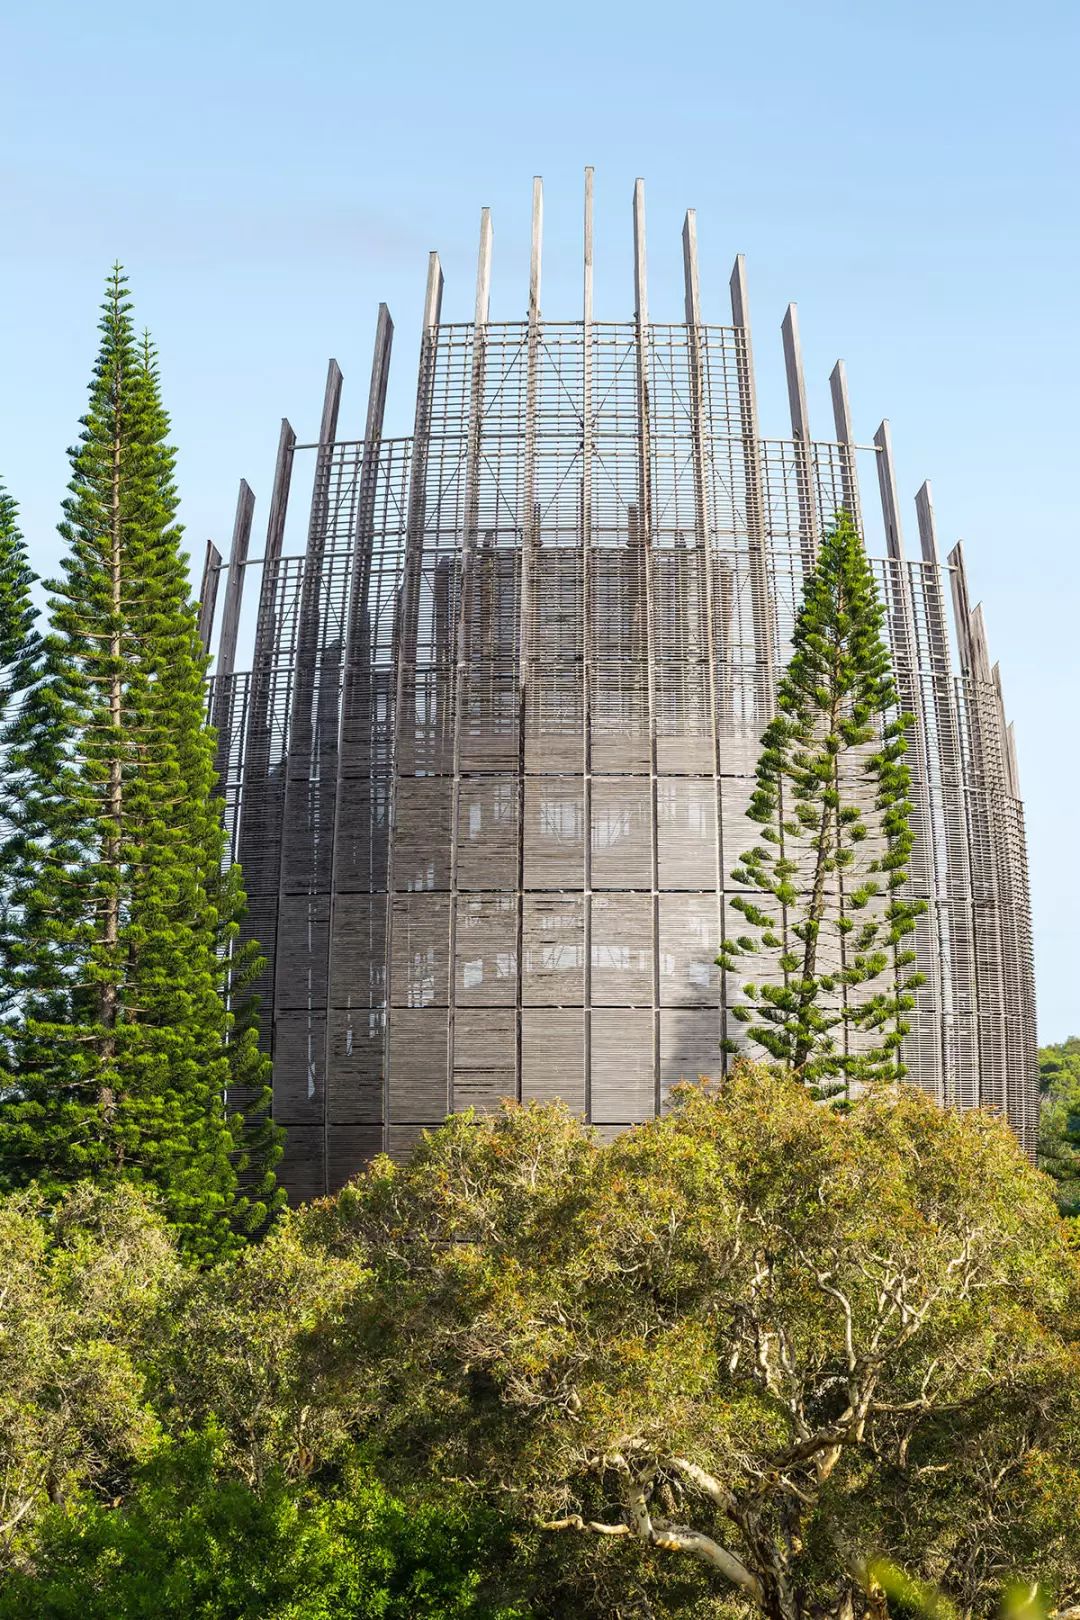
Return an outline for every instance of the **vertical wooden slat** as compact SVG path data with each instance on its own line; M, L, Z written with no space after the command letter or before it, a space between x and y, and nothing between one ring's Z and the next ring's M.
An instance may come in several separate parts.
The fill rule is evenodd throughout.
M287 896L289 875L286 859L292 833L306 817L305 807L316 781L323 800L321 744L323 728L314 726L313 707L320 660L325 650L321 644L322 564L326 546L329 507L329 485L343 380L339 365L331 358L327 371L298 617L297 647L288 737L288 767L285 780L277 914L278 924L275 957L276 984L295 996L297 976L306 976L306 1059L309 1084L322 1083L323 1099L312 1098L321 1132L319 1142L324 1192L326 1189L326 1062L320 1042L325 1040L329 936L324 917L329 901L320 895ZM274 1091L299 1084L297 1077L280 1073L280 1064L275 1064ZM320 812L326 813L330 806L320 802Z
M732 319L739 336L736 353L747 496L746 524L755 648L759 667L756 722L761 729L772 717L776 662L773 595L771 587L760 426L758 416L746 264L744 255L737 255L730 279Z
M813 476L811 440L800 335L796 304L789 303L781 326L791 426L794 447L800 515L800 532L804 577L812 570L816 556L819 529Z
M204 652L209 653L212 637L221 564L221 554L214 542L207 539L198 602L197 630Z
M383 1053L385 1142L390 1146L397 1089L392 1071L395 985L393 971L394 915L393 900L396 884L396 848L399 836L402 742L416 726L415 683L421 577L424 544L428 446L439 326L445 280L437 251L429 253L422 321L402 586L395 631L396 683L393 758L391 765L387 870L386 961L387 1001Z
M852 422L845 362L839 358L830 374L830 387L836 435L842 458L841 469L845 508L855 525L861 528L861 522L855 453L855 440Z
M493 240L491 209L484 207L481 213L475 296L463 530L458 594L452 703L453 716L451 810L450 897L448 928L448 951L450 970L448 1003L446 1093L448 1107L453 1107L453 1087L458 873L458 851L462 768L461 739L469 676L468 633L475 554L477 548L486 351L486 328L489 319Z
M724 874L721 793L722 762L716 696L716 608L714 597L717 569L713 551L713 527L706 455L705 386L702 347L703 340L696 211L691 209L686 214L683 227L684 311L687 332L691 402L691 424L695 501L695 530L705 588L705 648L708 667L709 719L712 736L712 758L715 868L714 872L717 940L724 939ZM721 1037L726 1040L726 986L721 976ZM658 916L656 943L657 971L659 976L660 944Z
M255 497L246 480L241 479L239 488L230 549L217 668L220 675L231 676L235 667L238 634L248 553L253 520Z
M376 499L379 480L380 456L394 327L387 304L380 302L373 347L350 574L350 591L342 670L342 689L338 720L336 779L334 795L328 939L328 1030L336 1010L334 992L342 977L338 970L338 899L349 834L345 815L345 795L355 787L354 753L358 726L366 718L369 727L373 722L370 671L371 648L368 619ZM332 1100L338 1093L335 1045L328 1035L325 1054L324 1113L324 1150L327 1167L333 1164L351 1176L361 1165L347 1163L347 1144L355 1138L351 1123L337 1123L332 1117ZM359 980L366 965L370 985L373 965L357 957L352 967ZM368 816L374 813L373 784L368 781ZM385 1116L378 1123L378 1130L385 1128ZM368 748L368 771L373 769Z
M592 756L592 690L594 678L592 651L592 489L595 428L593 389L593 242L594 168L586 166L584 177L583 261L582 446L581 528L583 695L583 771L584 866L583 1015L581 1023L583 1076L583 1101L586 1120L591 1120L591 1097L592 920L589 897L592 887L592 829L593 805Z
M649 722L650 825L651 843L651 888L652 990L651 1033L655 1112L660 1110L659 1016L659 911L658 896L657 725L655 663L654 572L652 554L653 524L651 416L649 378L651 350L648 303L646 224L644 181L639 177L634 185L633 210L635 325L638 388L639 492L638 526L643 555L646 619L646 657Z

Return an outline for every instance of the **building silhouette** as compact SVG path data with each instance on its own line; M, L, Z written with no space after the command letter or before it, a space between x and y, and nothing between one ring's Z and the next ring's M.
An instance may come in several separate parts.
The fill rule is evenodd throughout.
M508 323L489 320L492 220L483 211L474 320L443 323L440 261L430 256L413 434L383 436L392 321L380 306L364 440L336 437L342 373L331 361L318 442L303 446L283 422L262 560L248 556L255 498L242 482L227 565L208 547L202 625L209 645L223 579L212 703L230 831L249 897L248 931L263 947L262 1032L273 1059L274 1114L288 1130L283 1177L294 1199L332 1191L382 1148L400 1154L451 1110L492 1108L501 1097L562 1099L607 1133L655 1114L677 1080L722 1069L721 1039L740 1035L715 956L730 915L731 867L756 834L745 816L759 748L817 539L834 513L880 502L881 547L875 562L903 704L918 718L910 744L916 836L909 888L928 902L915 938L923 985L904 1052L910 1079L950 1105L1001 1109L1030 1150L1038 1105L1034 994L1024 828L1013 739L958 545L941 561L929 485L916 495L917 548L905 548L887 422L866 447L855 444L842 361L832 371L833 437L811 438L795 306L782 322L791 434L764 438L758 421L744 260L734 263L729 325L702 321L694 213L684 223L685 320L657 324L648 312L643 184L633 192L634 319L597 320L592 301L592 172L586 171L582 307L565 322L541 318L542 189L535 181L528 317ZM305 549L292 556L284 546L290 494L305 463L314 475ZM237 670L245 580L256 616L250 671Z

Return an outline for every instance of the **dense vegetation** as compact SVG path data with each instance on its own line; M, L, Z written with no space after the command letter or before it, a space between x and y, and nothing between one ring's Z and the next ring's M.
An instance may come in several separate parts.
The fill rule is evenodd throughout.
M261 1243L200 1270L185 1264L160 1212L134 1187L74 1188L51 1211L30 1191L0 1205L6 1332L0 1340L0 1549L8 1569L0 1615L354 1616L808 1616L912 1613L888 1597L902 1578L940 1591L938 1614L992 1615L1011 1583L1043 1581L1048 1600L1080 1596L1080 1368L1077 1363L1077 1272L1046 1184L998 1121L944 1112L915 1091L882 1091L837 1112L814 1103L798 1083L747 1066L720 1088L685 1088L671 1114L605 1145L561 1108L508 1108L492 1119L457 1118L429 1135L407 1167L380 1160L339 1196L285 1217Z
M1062 1043L1045 1047L1039 1052L1041 1099L1038 1163L1054 1179L1061 1208L1069 1216L1080 1216L1080 1038L1074 1036Z

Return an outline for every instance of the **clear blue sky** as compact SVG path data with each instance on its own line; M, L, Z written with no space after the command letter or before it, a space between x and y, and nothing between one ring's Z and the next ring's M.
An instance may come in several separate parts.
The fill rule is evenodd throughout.
M161 351L192 553L228 531L238 475L251 479L264 517L279 417L288 413L304 438L315 433L327 356L336 355L346 374L343 430L360 431L377 300L386 298L398 328L389 431L408 432L427 249L439 248L447 275L446 316L469 318L480 205L491 204L496 225L493 318L518 318L526 299L530 176L546 178L545 313L574 319L579 308L581 169L597 166L597 315L625 319L632 309L629 199L636 174L648 180L651 309L656 319L681 318L679 232L685 207L698 208L705 319L727 320L726 282L735 251L747 253L766 431L784 432L778 326L788 299L798 300L815 429L828 436L826 375L838 354L847 358L858 435L891 417L904 499L931 476L943 541L962 537L1017 726L1032 857L1042 1036L1080 1032L1080 843L1077 832L1080 642L1075 389L1080 374L1077 72L1080 11L1073 0L875 3L669 4L644 11L608 3L523 5L195 1L169 8L122 0L103 10L59 1L2 8L0 473L20 503L39 570L54 566L56 518L95 345L96 306L107 265L120 256Z

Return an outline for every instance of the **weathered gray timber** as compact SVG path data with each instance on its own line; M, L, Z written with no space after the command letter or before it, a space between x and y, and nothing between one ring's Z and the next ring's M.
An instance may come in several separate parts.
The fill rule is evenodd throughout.
M362 439L338 439L341 371L331 362L319 436L307 446L283 423L262 560L247 557L254 496L242 483L226 578L213 702L228 823L251 901L247 927L266 953L262 1035L274 1059L274 1111L289 1132L284 1177L296 1200L334 1189L380 1148L402 1155L449 1110L493 1108L501 1098L562 1099L608 1134L657 1112L679 1079L722 1070L729 1002L741 995L715 965L734 889L730 873L756 833L746 816L758 750L822 527L842 508L861 524L859 466L874 461L886 550L875 562L903 704L915 717L910 742L916 838L909 887L928 904L915 940L925 978L904 1052L912 1080L950 1105L999 1107L1031 1148L1036 1104L1034 997L1025 841L1014 741L959 547L941 564L929 485L918 491L919 559L906 559L889 424L859 444L842 361L829 377L836 440L812 439L797 314L789 305L782 327L791 437L765 438L759 424L744 259L731 274L731 325L708 324L694 210L683 222L683 320L660 323L649 310L644 183L632 193L633 319L598 322L593 305L593 173L585 172L582 310L564 323L542 314L543 186L533 180L528 288L513 296L523 318L493 319L493 225L483 210L471 319L445 323L439 256L430 256L412 437L383 436L393 325L380 305ZM288 550L285 525L293 469L302 459L314 478L303 555ZM237 670L244 583L262 565L250 674ZM203 603L222 569L209 564Z
M204 651L209 651L213 633L219 580L222 562L220 551L212 540L207 540L199 595L198 632Z

